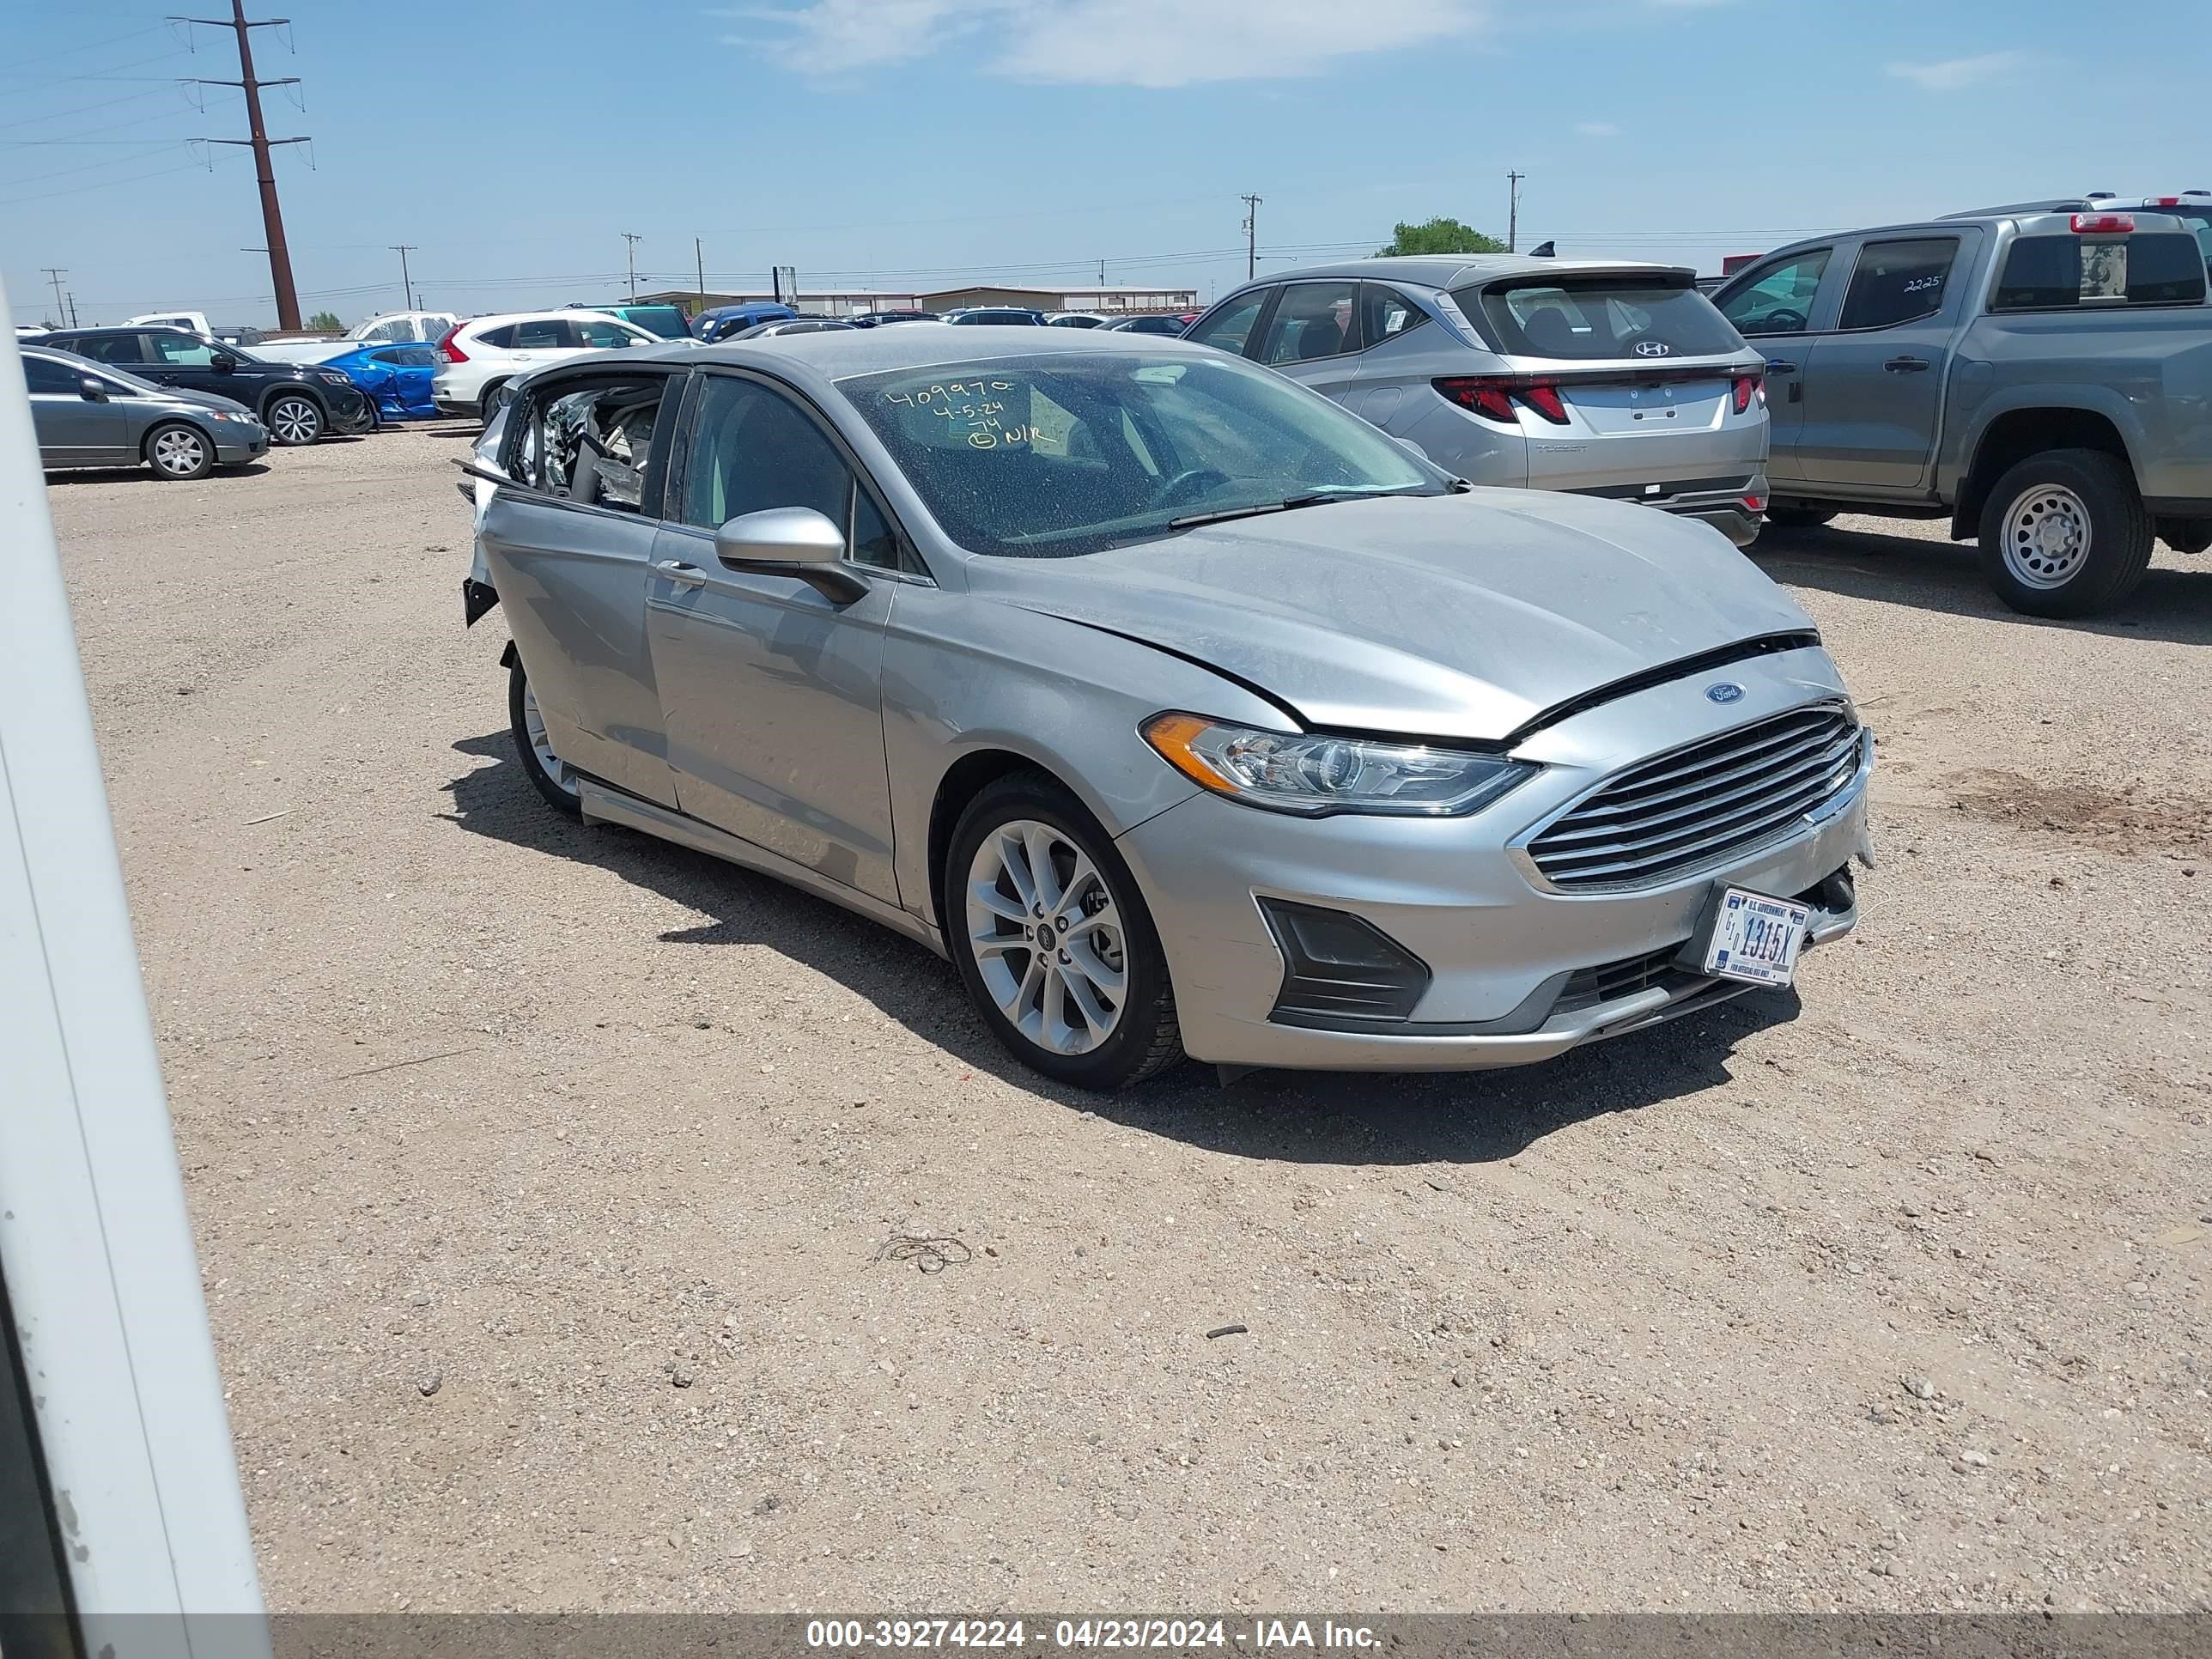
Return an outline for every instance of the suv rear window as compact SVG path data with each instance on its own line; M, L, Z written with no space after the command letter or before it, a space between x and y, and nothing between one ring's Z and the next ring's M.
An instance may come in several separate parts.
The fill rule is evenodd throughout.
M1452 295L1463 313L1481 319L1493 343L1506 355L1559 360L1684 357L1732 353L1744 349L1741 338L1688 277L1677 283L1650 277L1600 275L1577 277L1534 276L1465 288Z
M2022 236L2010 249L1991 305L1994 310L2055 308L2091 304L2180 304L2202 302L2206 295L2206 260L2195 236L2172 233L2147 233L2126 237L2100 238L2069 234Z
M623 307L613 313L661 338L681 341L690 337L690 324L678 307L668 305Z

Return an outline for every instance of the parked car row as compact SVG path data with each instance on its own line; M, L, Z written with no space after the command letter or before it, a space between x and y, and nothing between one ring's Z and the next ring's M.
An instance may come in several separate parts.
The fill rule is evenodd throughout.
M19 349L42 462L49 470L148 465L159 478L184 481L203 477L218 465L241 465L264 454L270 447L270 431L254 410L229 398L145 380L120 368L91 362L71 353L25 342Z

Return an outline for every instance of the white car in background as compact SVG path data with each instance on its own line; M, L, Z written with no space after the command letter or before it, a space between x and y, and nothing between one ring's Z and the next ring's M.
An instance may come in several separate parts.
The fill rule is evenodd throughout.
M544 365L598 350L658 347L674 343L619 319L588 310L565 310L484 316L470 319L451 329L436 345L441 366L433 381L433 400L445 416L488 417L496 407L499 394L509 380Z
M436 344L463 319L453 313L404 312L382 314L365 319L334 338L257 343L252 349L256 355L270 360L309 365L323 362L365 344Z

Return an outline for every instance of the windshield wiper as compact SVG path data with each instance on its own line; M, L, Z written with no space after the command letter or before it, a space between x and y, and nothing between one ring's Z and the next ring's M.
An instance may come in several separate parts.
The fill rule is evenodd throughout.
M1355 487L1328 487L1275 501L1253 504L1183 516L1169 520L1169 528L1178 529L1352 500L1428 494L1425 488L1370 489Z

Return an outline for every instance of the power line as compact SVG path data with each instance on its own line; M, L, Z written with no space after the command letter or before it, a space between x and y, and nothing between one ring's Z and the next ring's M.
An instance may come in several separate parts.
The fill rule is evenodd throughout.
M91 162L42 174L15 179L0 179L0 189L7 189L111 167L132 164L153 157L149 154ZM153 141L150 149L170 149L187 147L204 141L188 138Z
M188 162L181 166L123 178L23 197L0 198L0 206L13 205L63 197L76 196L95 191L156 178L169 176L180 172L201 170L198 162Z
M250 147L253 152L279 328L296 331L301 326L299 306L270 158L271 147L310 142L304 137L270 141L266 133L259 93L265 85L298 85L297 76L264 82L255 78L249 33L254 28L285 26L287 18L249 21L244 15L243 0L233 0L233 17L227 21L191 18L179 19L185 24L230 28L235 33L241 76L238 82L207 81L201 84L236 85L242 88L251 134L246 140L215 139L210 143Z
M64 47L29 58L17 58L19 68L24 65L48 62L53 58L118 43L163 30L167 24L158 24L73 46Z

